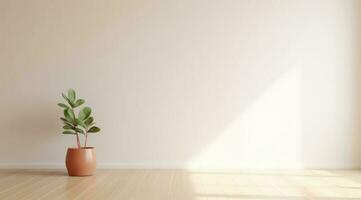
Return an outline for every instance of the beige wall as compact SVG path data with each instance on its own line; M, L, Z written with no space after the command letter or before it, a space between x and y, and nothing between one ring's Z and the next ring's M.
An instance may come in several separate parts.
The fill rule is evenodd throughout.
M361 137L356 125L358 104L357 65L356 0L282 0L170 1L164 0L138 1L120 1L114 0L90 1L0 0L0 166L33 167L62 167L66 148L75 144L75 138L61 134L60 110L55 104L61 100L61 92L74 87L93 109L102 133L91 137L89 142L97 148L99 165L104 167L231 168L357 167L361 166Z

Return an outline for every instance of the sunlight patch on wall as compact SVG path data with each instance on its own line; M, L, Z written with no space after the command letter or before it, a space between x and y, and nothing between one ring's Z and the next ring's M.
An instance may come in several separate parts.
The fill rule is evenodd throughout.
M301 125L300 102L300 69L297 67L293 67L277 80L254 102L245 110L208 145L204 147L202 151L196 155L188 162L187 167L192 168L283 168L302 168L302 140Z

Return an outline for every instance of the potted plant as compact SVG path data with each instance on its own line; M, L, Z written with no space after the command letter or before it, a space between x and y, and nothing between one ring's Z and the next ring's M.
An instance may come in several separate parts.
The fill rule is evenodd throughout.
M94 126L94 119L91 115L92 111L90 107L86 107L80 108L80 106L84 104L85 100L76 98L76 92L72 89L68 89L68 95L62 94L62 97L65 99L66 103L57 103L63 110L64 117L59 118L64 122L63 130L64 128L63 134L72 135L76 136L76 140L77 148L68 148L66 156L66 166L69 176L85 176L92 175L96 168L96 164L95 147L87 147L88 137L88 133L96 133L100 131L100 128ZM81 145L80 136L84 137L84 146ZM78 115L74 114L76 109L79 109Z

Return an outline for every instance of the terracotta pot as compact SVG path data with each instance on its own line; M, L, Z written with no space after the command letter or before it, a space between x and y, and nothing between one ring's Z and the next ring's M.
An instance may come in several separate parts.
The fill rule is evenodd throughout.
M66 166L69 176L88 176L93 174L96 168L96 163L95 148L93 147L86 147L84 148L68 148L66 156Z

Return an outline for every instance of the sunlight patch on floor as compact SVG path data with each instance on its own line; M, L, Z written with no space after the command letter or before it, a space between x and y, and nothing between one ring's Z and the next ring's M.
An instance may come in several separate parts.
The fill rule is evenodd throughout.
M194 195L196 200L223 200L250 199L254 200L273 199L308 199L331 200L339 199L342 200L361 199L361 176L353 174L351 177L341 172L337 172L321 170L301 170L299 171L251 171L228 173L222 172L196 173L192 173L189 178L191 182Z

